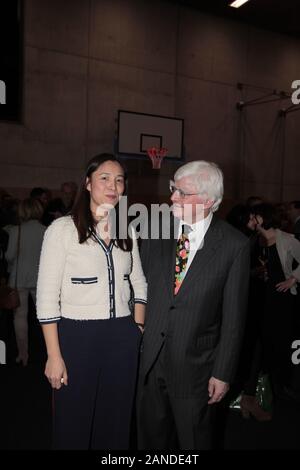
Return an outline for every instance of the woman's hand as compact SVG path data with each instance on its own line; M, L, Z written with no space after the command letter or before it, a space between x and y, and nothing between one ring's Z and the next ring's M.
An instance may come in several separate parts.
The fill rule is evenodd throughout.
M297 283L297 281L295 277L291 276L290 278L284 281L277 284L276 286L276 290L279 292L285 292L287 291Z
M60 389L62 385L68 385L68 379L66 367L63 358L60 356L56 356L54 357L50 356L47 360L45 368L45 374L52 387L58 390Z

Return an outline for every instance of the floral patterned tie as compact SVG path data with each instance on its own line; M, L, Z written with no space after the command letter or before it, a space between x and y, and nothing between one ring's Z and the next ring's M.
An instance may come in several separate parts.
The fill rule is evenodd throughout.
M189 226L182 226L183 231L177 242L176 253L175 277L174 290L174 295L177 295L178 292L185 276L185 272L187 264L190 247L190 242L188 236L188 234L191 230Z

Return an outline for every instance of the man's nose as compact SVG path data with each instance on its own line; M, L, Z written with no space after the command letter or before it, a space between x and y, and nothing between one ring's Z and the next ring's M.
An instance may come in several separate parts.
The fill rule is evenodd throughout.
M176 190L171 194L171 198L170 198L172 202L177 202L178 200L178 191Z

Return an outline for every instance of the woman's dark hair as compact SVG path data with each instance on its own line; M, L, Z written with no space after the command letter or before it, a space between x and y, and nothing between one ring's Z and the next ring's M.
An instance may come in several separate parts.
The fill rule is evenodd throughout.
M124 172L125 186L125 194L126 190L127 173L123 163L118 160L115 155L107 153L103 153L93 157L87 164L84 177L78 191L74 205L71 211L71 215L78 232L79 243L83 243L90 238L96 238L96 233L95 228L97 224L93 217L90 207L90 194L86 187L86 179L91 177L91 176L99 167L99 166L108 161L116 162L120 165ZM124 251L132 251L132 239L130 238L127 229L127 238L119 238L120 233L119 226L120 221L119 206L119 202L115 207L115 212L116 216L115 221L116 226L114 232L115 232L114 241L115 245ZM126 213L126 228L128 228L128 217ZM123 213L122 215L122 220L124 220Z
M42 224L46 226L47 227L57 218L62 216L65 212L65 207L61 198L55 198L51 200L50 200L45 209L41 220Z
M248 223L250 219L250 215L253 211L250 208L243 204L237 204L230 210L226 217L227 222L237 229L239 230L246 235L248 236L253 233L252 232L247 226Z
M39 187L35 187L31 190L30 194L30 198L35 199L37 199L44 194L47 194L47 190L43 188Z
M280 227L280 216L278 212L275 207L271 204L265 203L263 203L252 207L252 211L255 216L260 215L263 219L262 227L266 230L270 229L271 228L276 228Z
M250 207L251 208L255 206L263 203L263 199L259 196L249 196L246 201L246 206Z

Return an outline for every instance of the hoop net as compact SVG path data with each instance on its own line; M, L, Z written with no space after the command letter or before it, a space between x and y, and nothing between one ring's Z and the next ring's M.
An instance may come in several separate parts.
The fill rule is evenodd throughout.
M151 160L153 169L160 169L161 167L162 161L167 154L168 153L168 149L163 147L161 148L155 147L151 147L147 149L147 152L148 156Z

